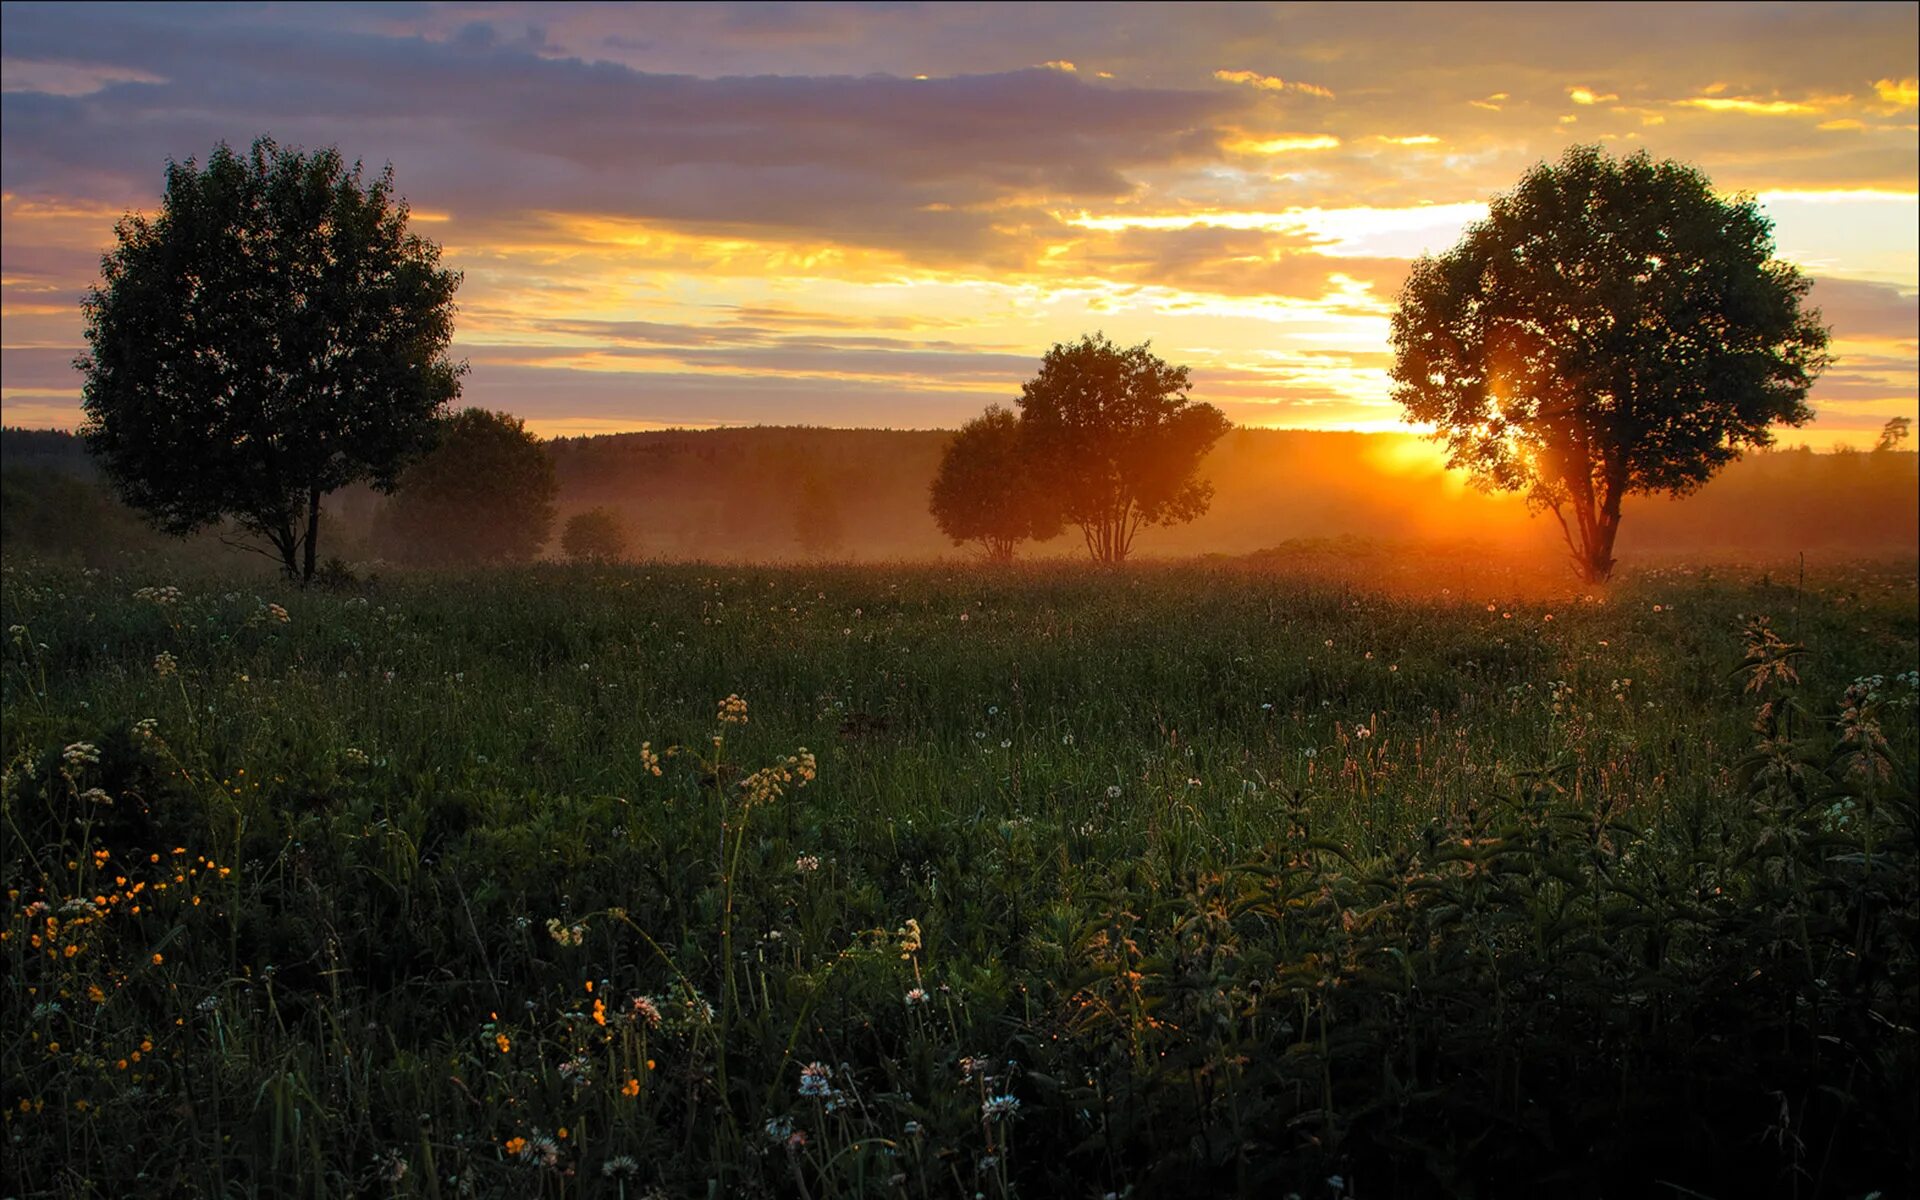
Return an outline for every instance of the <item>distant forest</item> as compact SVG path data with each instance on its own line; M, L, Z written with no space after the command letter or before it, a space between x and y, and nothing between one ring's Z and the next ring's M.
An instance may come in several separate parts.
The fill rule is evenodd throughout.
M560 484L555 540L568 515L601 505L621 514L634 557L728 561L962 559L973 553L941 538L927 509L927 491L950 432L755 427L601 435L548 441ZM1342 538L1560 552L1559 536L1550 517L1531 518L1518 498L1481 494L1438 469L1435 448L1412 435L1241 429L1226 434L1201 469L1216 489L1210 512L1190 525L1145 531L1138 542L1140 556L1239 555ZM1771 557L1794 552L1913 556L1920 541L1920 461L1914 453L1792 450L1751 454L1683 500L1629 498L1619 547L1624 556ZM8 549L91 558L157 544L159 538L105 492L79 438L65 432L6 429L0 436L4 497L0 526ZM356 487L328 498L329 551L360 562L395 556L379 494ZM1037 556L1085 556L1078 535L1072 532L1030 550Z

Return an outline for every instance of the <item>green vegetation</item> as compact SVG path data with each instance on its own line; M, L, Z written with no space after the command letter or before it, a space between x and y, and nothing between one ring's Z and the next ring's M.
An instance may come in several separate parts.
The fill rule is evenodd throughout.
M1913 1177L1918 1045L1914 568L1629 571L1601 598L1528 598L1505 576L1411 598L1250 563L1070 569L553 567L319 591L212 576L106 573L9 561L3 579L7 1024L0 1044L12 1195L996 1196L1897 1195Z
M1628 494L1688 495L1747 450L1773 446L1775 425L1802 426L1814 418L1806 393L1831 361L1828 330L1818 309L1802 309L1813 281L1776 256L1771 221L1752 195L1723 201L1699 169L1639 153L1615 162L1598 146L1574 146L1555 165L1537 164L1446 254L1420 257L1403 287L1392 323L1395 393L1410 421L1431 423L1447 443L1450 464L1469 471L1483 488L1524 492L1530 508L1552 512L1580 578L1601 583L1611 576L1623 501Z
M390 491L398 472L430 446L434 419L457 397L465 366L447 360L460 273L439 267L439 247L408 230L409 208L394 192L391 166L372 179L330 147L307 155L261 137L243 156L220 143L204 164L169 162L157 216L128 215L114 226L115 243L102 260L102 277L81 302L88 350L75 362L82 374L83 437L121 498L164 532L182 536L230 522L268 547L288 578L315 578L323 496L360 481Z

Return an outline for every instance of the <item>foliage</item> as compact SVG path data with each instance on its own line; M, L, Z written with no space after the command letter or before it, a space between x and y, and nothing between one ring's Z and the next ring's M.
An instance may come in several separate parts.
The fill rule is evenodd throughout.
M1812 571L1802 587L1750 572L1629 572L1607 597L1526 598L1490 578L1459 594L1406 599L1237 564L1144 566L1123 591L1078 569L554 567L327 592L20 564L0 573L0 752L8 1022L0 1040L10 1191L18 1195L1082 1196L1894 1196L1920 1165L1908 1127L1920 1074L1920 868L1914 848L1919 645L1912 566Z
M1011 561L1018 541L1046 540L1059 534L1060 517L1049 505L1045 485L1032 463L1016 414L992 404L983 414L962 426L944 452L929 491L929 509L942 533L956 545L977 541L990 561Z
M1775 257L1770 223L1752 197L1722 200L1699 170L1639 154L1614 162L1597 147L1574 147L1555 165L1539 164L1447 253L1416 261L1393 320L1395 394L1410 421L1432 423L1449 445L1450 461L1491 489L1524 491L1530 502L1555 514L1582 579L1595 583L1609 578L1623 498L1631 492L1692 492L1746 448L1772 445L1772 424L1801 425L1813 416L1804 397L1829 358L1819 311L1801 309L1811 281Z
M538 554L551 533L558 489L554 466L541 440L526 429L523 421L506 413L470 407L438 423L434 447L404 472L384 515L389 535L397 544L397 557L431 564L526 562Z
M221 144L205 164L169 162L159 215L125 217L115 226L116 244L102 259L102 280L82 302L89 350L79 358L86 440L125 500L165 531L180 536L232 517L244 531L267 541L289 577L314 574L322 496L359 479L389 489L404 464L423 448L432 417L458 394L461 368L447 361L459 274L438 267L439 248L407 231L408 206L394 197L391 167L369 182L333 148L306 155L262 138L243 157Z
M562 549L569 560L577 562L614 562L624 557L627 550L626 531L618 513L607 507L595 507L569 517L562 535Z
M1212 486L1196 474L1201 460L1229 426L1217 408L1188 399L1188 368L1171 366L1150 352L1148 342L1122 350L1098 333L1050 348L1037 375L1022 385L1020 423L1033 467L1065 521L1077 525L1095 562L1124 562L1141 527L1189 522L1205 512L1212 497Z

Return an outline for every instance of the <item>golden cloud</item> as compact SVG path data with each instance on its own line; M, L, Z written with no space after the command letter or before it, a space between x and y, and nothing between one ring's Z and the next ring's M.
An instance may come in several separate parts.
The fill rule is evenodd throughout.
M1247 85L1262 90L1278 92L1289 91L1329 99L1334 99L1334 93L1326 88L1303 81L1290 81L1274 76L1270 76L1247 70L1216 69L1212 77L1225 82Z

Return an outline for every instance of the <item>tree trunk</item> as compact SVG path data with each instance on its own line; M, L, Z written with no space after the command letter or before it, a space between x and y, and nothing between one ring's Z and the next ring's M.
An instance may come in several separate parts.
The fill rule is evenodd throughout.
M320 519L320 491L316 486L309 490L309 506L304 551L303 571L301 578L303 583L310 583L314 577L316 564L317 536Z

